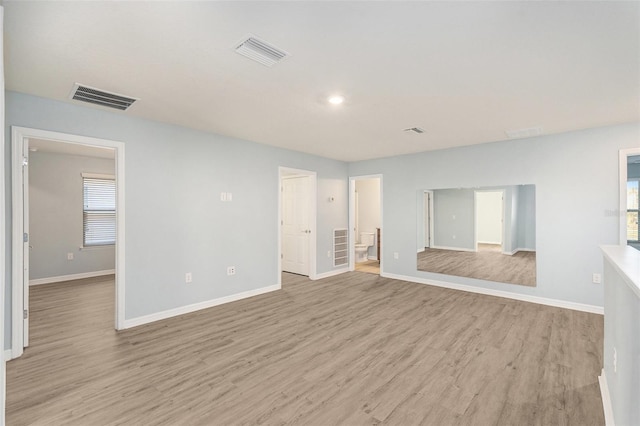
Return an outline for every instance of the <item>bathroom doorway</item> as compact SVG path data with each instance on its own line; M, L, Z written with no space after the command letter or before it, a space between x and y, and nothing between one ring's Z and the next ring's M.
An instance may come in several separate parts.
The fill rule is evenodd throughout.
M479 251L504 252L504 190L491 191L477 190L474 192L475 202L475 252Z
M350 270L352 270L380 275L382 268L382 191L382 175L377 175L350 177L350 209L349 222L350 236L349 240L350 254Z

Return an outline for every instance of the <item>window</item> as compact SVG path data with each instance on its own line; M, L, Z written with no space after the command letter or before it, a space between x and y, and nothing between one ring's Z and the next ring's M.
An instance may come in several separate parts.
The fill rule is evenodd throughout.
M116 187L114 177L107 175L98 175L83 173L83 197L84 201L83 212L83 246L110 245L115 244L116 236Z
M639 242L639 225L638 227L639 215L640 197L639 193L640 179L629 179L627 183L627 238L628 242Z

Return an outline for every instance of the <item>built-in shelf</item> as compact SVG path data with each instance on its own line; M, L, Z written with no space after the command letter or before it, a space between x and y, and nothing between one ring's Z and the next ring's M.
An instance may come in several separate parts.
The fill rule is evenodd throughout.
M334 235L334 241L333 245L334 249L334 266L340 266L347 265L349 261L348 254L349 254L348 241L348 231L345 227L341 229L334 229L333 233Z

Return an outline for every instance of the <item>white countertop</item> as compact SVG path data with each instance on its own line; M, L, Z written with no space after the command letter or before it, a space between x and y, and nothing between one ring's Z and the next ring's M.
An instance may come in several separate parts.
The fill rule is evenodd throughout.
M625 280L634 292L640 299L640 251L628 246L602 246L601 248L606 259L608 259L619 273Z

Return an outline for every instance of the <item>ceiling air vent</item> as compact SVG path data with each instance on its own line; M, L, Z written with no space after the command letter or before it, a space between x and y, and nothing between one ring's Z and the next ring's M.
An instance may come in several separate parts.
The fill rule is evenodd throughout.
M290 54L254 36L250 35L246 37L236 46L235 51L240 54L264 65L270 67L291 55Z
M425 132L425 130L421 128L417 127L412 127L414 128L407 128L403 130L406 132L412 132L417 134L421 134Z
M75 83L71 93L70 98L76 100L116 109L126 111L138 99L119 94L107 92L99 89L77 83Z
M543 134L543 129L540 125L535 127L527 128L515 130L509 130L505 131L507 136L512 139L524 138L536 136Z

